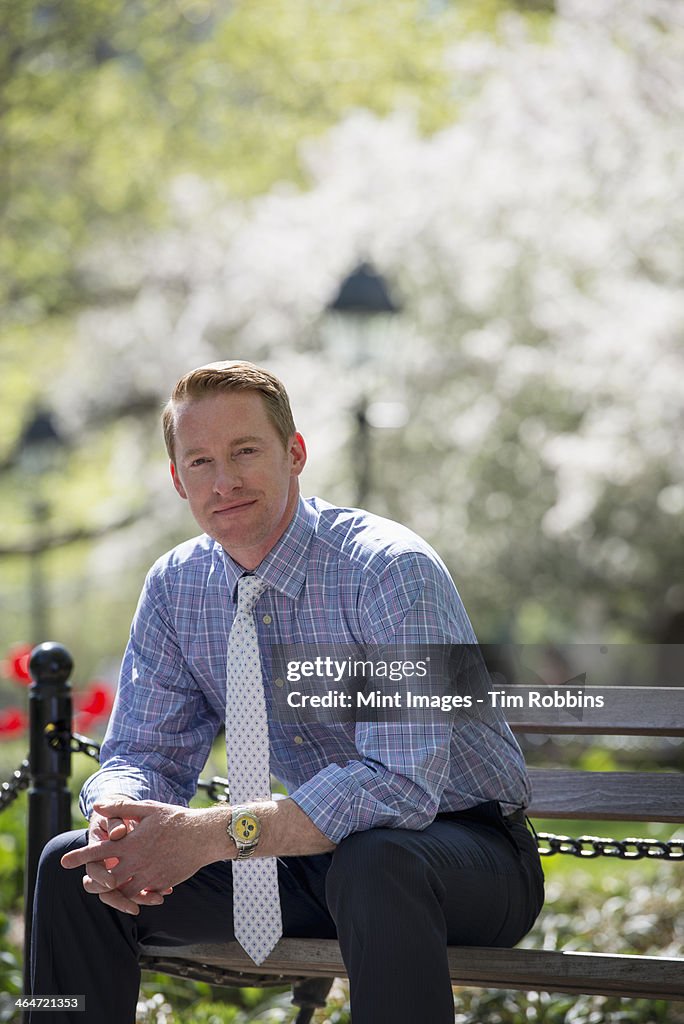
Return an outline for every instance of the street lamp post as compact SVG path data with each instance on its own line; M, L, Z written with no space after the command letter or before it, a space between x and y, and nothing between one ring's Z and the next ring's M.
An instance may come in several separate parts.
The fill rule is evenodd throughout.
M46 473L56 468L59 456L65 447L65 441L57 429L50 413L42 409L37 409L29 422L25 426L18 443L17 452L17 464L29 483L29 507L34 535L29 550L29 578L31 641L34 646L47 640L50 627L48 591L44 565L44 557L48 540L46 527L50 516L50 506L43 493L43 479Z
M50 509L47 501L36 498L30 503L33 531L33 537L29 557L30 633L30 640L33 647L49 639L49 610L48 589L44 565L46 528L50 515Z
M371 322L395 316L401 312L401 308L392 297L384 279L368 262L362 262L341 283L337 294L327 307L329 313L344 318L348 329L347 348L351 350L350 362L356 366L378 355L372 351L372 333L369 329ZM364 384L354 411L356 426L354 441L357 450L356 469L356 504L365 508L372 488L372 436L373 416L367 388Z

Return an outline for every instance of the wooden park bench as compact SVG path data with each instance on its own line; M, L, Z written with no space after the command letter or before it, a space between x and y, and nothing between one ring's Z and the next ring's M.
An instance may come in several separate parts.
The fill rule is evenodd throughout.
M684 1001L684 958L568 950L509 949L459 946L447 950L453 985ZM315 1006L322 1006L334 978L347 976L338 943L331 940L283 938L263 964L256 967L234 940L217 945L201 944L173 949L145 947L141 963L143 968L222 985L294 985L294 1002L303 1007L297 1020L302 1024L311 1020ZM684 772L610 772L533 768L530 818L684 823ZM603 697L603 705L577 715L552 709L528 711L526 695L533 687L509 688L509 692L523 696L523 708L508 707L506 714L515 733L665 737L684 736L684 687L586 687L582 689L586 696ZM40 656L33 655L32 734L68 729L61 702L71 698L48 695L48 688L65 687L70 665L62 682L49 683L50 673L41 673ZM671 859L684 860L684 843L659 844L652 840L651 855L669 853ZM61 774L69 773L68 750L54 743L46 757L62 758ZM50 835L63 829L49 824ZM32 868L26 871L30 888ZM64 789L63 779L55 788Z

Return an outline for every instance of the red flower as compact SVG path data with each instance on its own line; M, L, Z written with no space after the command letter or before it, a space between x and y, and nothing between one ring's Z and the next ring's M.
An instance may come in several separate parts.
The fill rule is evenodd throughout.
M26 685L31 682L31 678L29 670L29 662L32 649L31 645L23 644L18 644L11 647L6 658L2 665L2 670L4 675L16 682Z
M76 696L75 701L75 707L77 712L84 716L88 715L92 719L110 714L113 704L113 694L110 688L105 684L97 682L92 682L86 691Z
M23 731L27 728L28 723L28 719L25 713L21 710L17 708L8 708L0 712L0 739L10 738Z

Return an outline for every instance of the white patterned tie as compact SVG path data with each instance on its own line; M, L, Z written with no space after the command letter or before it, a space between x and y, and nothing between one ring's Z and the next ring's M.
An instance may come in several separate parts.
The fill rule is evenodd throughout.
M233 806L243 803L271 799L269 760L268 724L256 628L253 609L266 584L255 576L247 575L238 580L238 604L229 639L227 667L226 737L230 801ZM282 935L282 922L277 875L277 863L274 857L258 857L249 860L232 862L234 935L257 965L264 961Z

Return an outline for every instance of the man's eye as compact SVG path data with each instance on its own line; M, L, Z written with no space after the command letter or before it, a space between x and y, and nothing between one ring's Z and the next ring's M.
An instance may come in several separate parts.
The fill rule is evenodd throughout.
M239 455L247 454L248 455L256 453L257 449L253 447L246 447L238 450L236 454Z
M190 464L191 467L201 466L209 461L205 457L201 457L193 460Z

